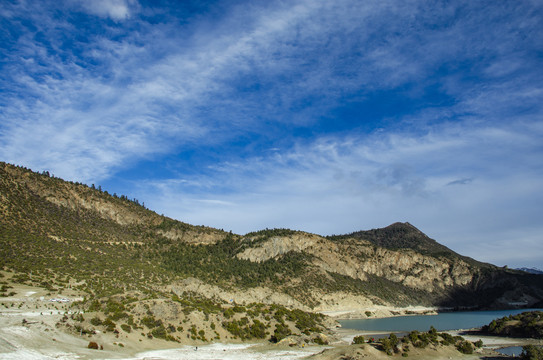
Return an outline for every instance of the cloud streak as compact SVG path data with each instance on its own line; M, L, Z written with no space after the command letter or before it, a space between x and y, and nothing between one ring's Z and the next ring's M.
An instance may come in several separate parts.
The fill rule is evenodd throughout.
M286 226L322 233L347 232L407 219L440 240L468 248L476 235L492 250L514 237L532 243L541 229L533 215L540 212L542 168L543 68L541 53L543 7L530 1L480 2L308 1L185 3L163 8L150 2L129 0L72 1L62 2L12 2L0 9L2 58L0 66L0 158L72 180L110 185L119 193L134 192L154 208L187 221L245 232L263 227Z
M133 12L137 7L138 4L136 0L95 0L91 1L73 0L74 3L88 13L102 17L108 17L117 21L124 20L130 17Z

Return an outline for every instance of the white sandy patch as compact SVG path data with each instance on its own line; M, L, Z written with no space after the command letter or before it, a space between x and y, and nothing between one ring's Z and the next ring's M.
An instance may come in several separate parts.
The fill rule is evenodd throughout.
M258 345L254 344L223 344L217 343L204 346L184 346L176 349L162 350L155 350L137 354L135 358L125 359L126 360L161 360L165 359L180 360L213 360L217 359L226 360L262 360L266 359L279 360L298 359L322 351L323 347L312 347L305 349L298 349L290 350L280 349L274 350L258 351Z
M45 360L60 359L62 360L77 359L81 357L73 353L58 353L50 355L45 355L40 353L36 351L25 349L19 349L15 351L8 353L0 353L0 359L3 360Z
M46 309L48 310L38 311L28 311L24 312L15 310L11 311L10 310L0 311L0 315L3 316L11 316L32 317L45 316L58 315L62 315L64 314L69 315L73 313L74 312L69 311L59 310L52 310Z
M367 331L363 330L347 329L339 328L334 330L335 334L340 339L338 343L343 342L347 344L351 344L355 336L364 336L366 341L372 337L377 338L381 338L381 337L390 335L392 333L400 333L402 332L380 331Z
M18 337L25 338L30 338L31 334L28 328L21 326L11 326L13 327L8 327L2 328L3 332L18 336Z
M482 340L485 347L490 348L497 348L505 346L509 346L524 345L527 341L530 342L530 339L512 338L493 336L470 334L463 334L462 331L445 331L454 336L460 335L467 340L474 342Z
M25 293L25 297L28 297L32 295L38 293L35 291L29 291Z

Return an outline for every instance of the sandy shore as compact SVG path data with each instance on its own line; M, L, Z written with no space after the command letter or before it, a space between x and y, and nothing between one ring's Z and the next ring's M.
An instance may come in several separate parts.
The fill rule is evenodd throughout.
M381 306L375 305L365 308L362 310L358 308L329 311L322 311L320 312L337 320L352 319L380 318L389 317L411 315L436 315L438 311L447 310L436 307L411 306L407 307L403 307Z

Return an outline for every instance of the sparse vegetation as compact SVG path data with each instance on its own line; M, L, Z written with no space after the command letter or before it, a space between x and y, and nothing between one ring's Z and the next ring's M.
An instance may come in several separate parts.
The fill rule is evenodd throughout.
M365 341L364 336L360 335L359 336L355 336L353 339L352 344L364 344Z
M543 360L543 348L539 346L531 345L527 345L523 347L520 357L521 360Z
M435 347L440 346L453 346L460 352L464 354L472 354L475 347L482 347L482 341L478 340L475 344L467 340L460 336L454 336L454 337L447 333L439 333L432 326L428 332L411 331L409 334L400 339L394 334L390 334L390 336L381 339L377 344L377 348L390 355L402 353L402 357L408 357L409 346L422 349L426 348L431 345Z
M520 314L508 316L492 321L491 323L482 327L481 332L500 336L517 337L528 337L532 338L543 339L543 311L532 311L530 312L524 312Z
M464 354L472 354L474 350L474 346L473 345L470 341L465 340L461 340L456 346L457 350Z

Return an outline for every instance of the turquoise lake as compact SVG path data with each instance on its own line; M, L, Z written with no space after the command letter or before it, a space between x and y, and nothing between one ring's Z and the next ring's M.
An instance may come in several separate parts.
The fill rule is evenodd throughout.
M402 316L389 318L340 320L339 322L343 328L367 331L409 331L413 330L424 331L428 331L431 325L439 331L465 329L477 328L487 324L494 320L505 316L518 314L526 311L543 310L541 309L516 309L514 310L482 311L469 311L440 313L437 315L424 315Z

